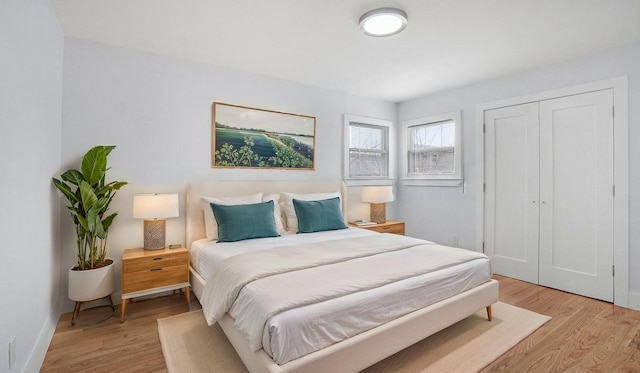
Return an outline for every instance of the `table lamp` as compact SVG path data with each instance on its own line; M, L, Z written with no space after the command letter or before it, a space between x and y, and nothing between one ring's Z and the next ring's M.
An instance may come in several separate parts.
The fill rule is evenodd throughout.
M178 194L140 194L134 196L133 207L133 218L144 219L144 250L156 250L165 248L165 236L166 218L179 217L179 209Z
M362 202L370 203L370 220L378 224L385 223L386 221L386 203L394 200L393 194L391 186L375 186L373 187L363 187L361 196Z

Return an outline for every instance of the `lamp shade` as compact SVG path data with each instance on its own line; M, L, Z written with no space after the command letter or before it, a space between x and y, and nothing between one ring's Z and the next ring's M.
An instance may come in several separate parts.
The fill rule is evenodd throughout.
M140 194L134 196L133 211L133 217L141 219L159 219L170 218L179 216L179 207L178 194Z
M392 202L394 199L392 188L391 186L377 186L373 187L363 187L361 196L362 202L371 203L381 203Z

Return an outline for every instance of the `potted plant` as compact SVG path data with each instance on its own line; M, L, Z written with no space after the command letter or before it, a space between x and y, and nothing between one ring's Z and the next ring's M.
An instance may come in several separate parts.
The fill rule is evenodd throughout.
M114 260L106 257L107 240L109 229L118 213L107 214L110 204L118 190L128 182L114 181L106 183L105 176L108 169L107 164L107 156L116 146L96 146L89 150L82 158L80 170L70 169L61 174L60 179L53 178L53 182L56 187L66 198L68 203L67 208L75 225L77 248L77 265L69 270L69 298L77 302L72 323L79 310L81 303L107 297L111 302L110 294L115 290L115 281Z

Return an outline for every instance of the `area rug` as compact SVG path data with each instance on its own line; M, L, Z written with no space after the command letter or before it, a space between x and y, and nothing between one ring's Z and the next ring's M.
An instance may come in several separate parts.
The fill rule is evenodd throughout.
M492 362L552 318L520 308L499 302L492 306L493 314L493 322L487 322L485 309L417 343L366 369L366 373L391 372L477 372ZM159 336L168 373L209 372L247 372L242 362L218 325L208 327L200 310L157 320Z

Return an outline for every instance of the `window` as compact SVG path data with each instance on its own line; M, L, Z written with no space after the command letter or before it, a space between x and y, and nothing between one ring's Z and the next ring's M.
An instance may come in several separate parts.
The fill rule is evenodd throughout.
M403 181L409 185L433 185L452 186L459 185L462 180L460 117L460 112L454 112L431 117L415 119L403 123L403 136L405 137L403 153Z
M411 126L408 127L409 137L408 171L409 175L453 174L455 170L454 164L455 148L455 129L453 120L447 120L442 122Z
M367 124L351 122L349 128L349 137L350 141L349 150L349 178L366 177L381 177L388 176L388 158L387 143L388 131L386 127L367 125Z
M345 165L344 176L345 180L351 180L350 184L358 184L355 180L359 180L366 181L386 179L390 180L391 170L391 137L390 133L391 121L345 115ZM365 181L360 184L366 184Z

